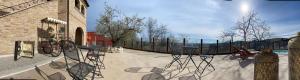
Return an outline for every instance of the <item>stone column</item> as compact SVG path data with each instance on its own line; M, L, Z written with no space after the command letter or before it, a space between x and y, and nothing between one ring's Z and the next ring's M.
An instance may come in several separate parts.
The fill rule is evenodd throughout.
M254 74L254 80L278 80L278 72L279 68L278 63L279 63L279 59L277 54L273 53L272 49L266 49L262 51L263 52L255 56Z
M288 45L288 50L289 66L289 80L300 80L300 32L298 32L297 36L289 40Z

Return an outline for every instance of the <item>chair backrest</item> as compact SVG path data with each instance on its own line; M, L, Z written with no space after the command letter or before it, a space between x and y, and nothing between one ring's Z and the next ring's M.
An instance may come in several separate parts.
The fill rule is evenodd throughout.
M216 54L217 52L217 46L213 45L209 45L208 48L203 51L202 55L209 54Z
M61 45L63 52L66 63L68 69L69 67L68 60L70 60L70 59L74 61L77 61L79 64L80 60L79 53L77 48L74 42L66 40L61 42L63 44Z
M170 53L173 55L178 55L182 54L182 49L183 51L182 46L174 44L171 44L170 47Z
M198 53L197 53L199 48L194 46L186 46L184 47L183 48L183 53L186 54L197 54L195 53L200 54Z
M94 52L98 53L104 50L102 48L104 47L100 45L91 45L90 47L94 49Z

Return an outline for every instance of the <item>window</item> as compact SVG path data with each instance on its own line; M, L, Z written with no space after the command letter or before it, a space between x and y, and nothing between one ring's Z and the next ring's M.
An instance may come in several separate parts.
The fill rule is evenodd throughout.
M75 7L79 9L80 9L80 4L79 0L75 0Z
M85 8L82 4L81 8L81 12L84 16L85 12Z

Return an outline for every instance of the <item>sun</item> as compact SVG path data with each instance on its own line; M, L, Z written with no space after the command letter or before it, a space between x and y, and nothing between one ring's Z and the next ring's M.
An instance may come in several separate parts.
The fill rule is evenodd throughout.
M249 5L246 3L242 3L240 7L241 11L243 14L248 13L249 9Z

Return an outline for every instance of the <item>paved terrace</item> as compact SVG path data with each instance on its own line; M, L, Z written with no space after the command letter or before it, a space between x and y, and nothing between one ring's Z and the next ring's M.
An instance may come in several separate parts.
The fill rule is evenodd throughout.
M159 72L160 68L162 68L172 60L171 55L169 54L165 54L150 52L141 51L126 49L125 48L123 53L107 53L104 61L106 69L102 69L102 71L104 78L100 77L96 77L96 80L154 80L148 78L152 77L152 79L156 75L163 75L166 79L173 80L189 80L185 78L192 76L195 69L192 65L188 65L187 69L180 73L176 66L176 64L162 73L156 74L153 72ZM9 57L4 57L0 58L0 79L2 78L7 79L11 78L18 79L29 79L46 80L45 75L41 75L34 69L34 65L38 65L40 69L48 75L52 74L56 72L60 72L69 80L71 79L65 69L63 56L53 58L46 55L37 54L33 59L27 58L22 58L17 61L13 61L13 56ZM201 80L253 80L254 70L253 58L248 60L242 61L241 62L238 58L232 57L229 55L225 55L223 56L215 56L215 58L212 62L216 69L215 71L206 71L203 76ZM288 65L287 63L288 59L286 55L280 55L279 70L279 74L280 80L288 80ZM201 60L197 58L199 57L194 57L198 64Z

